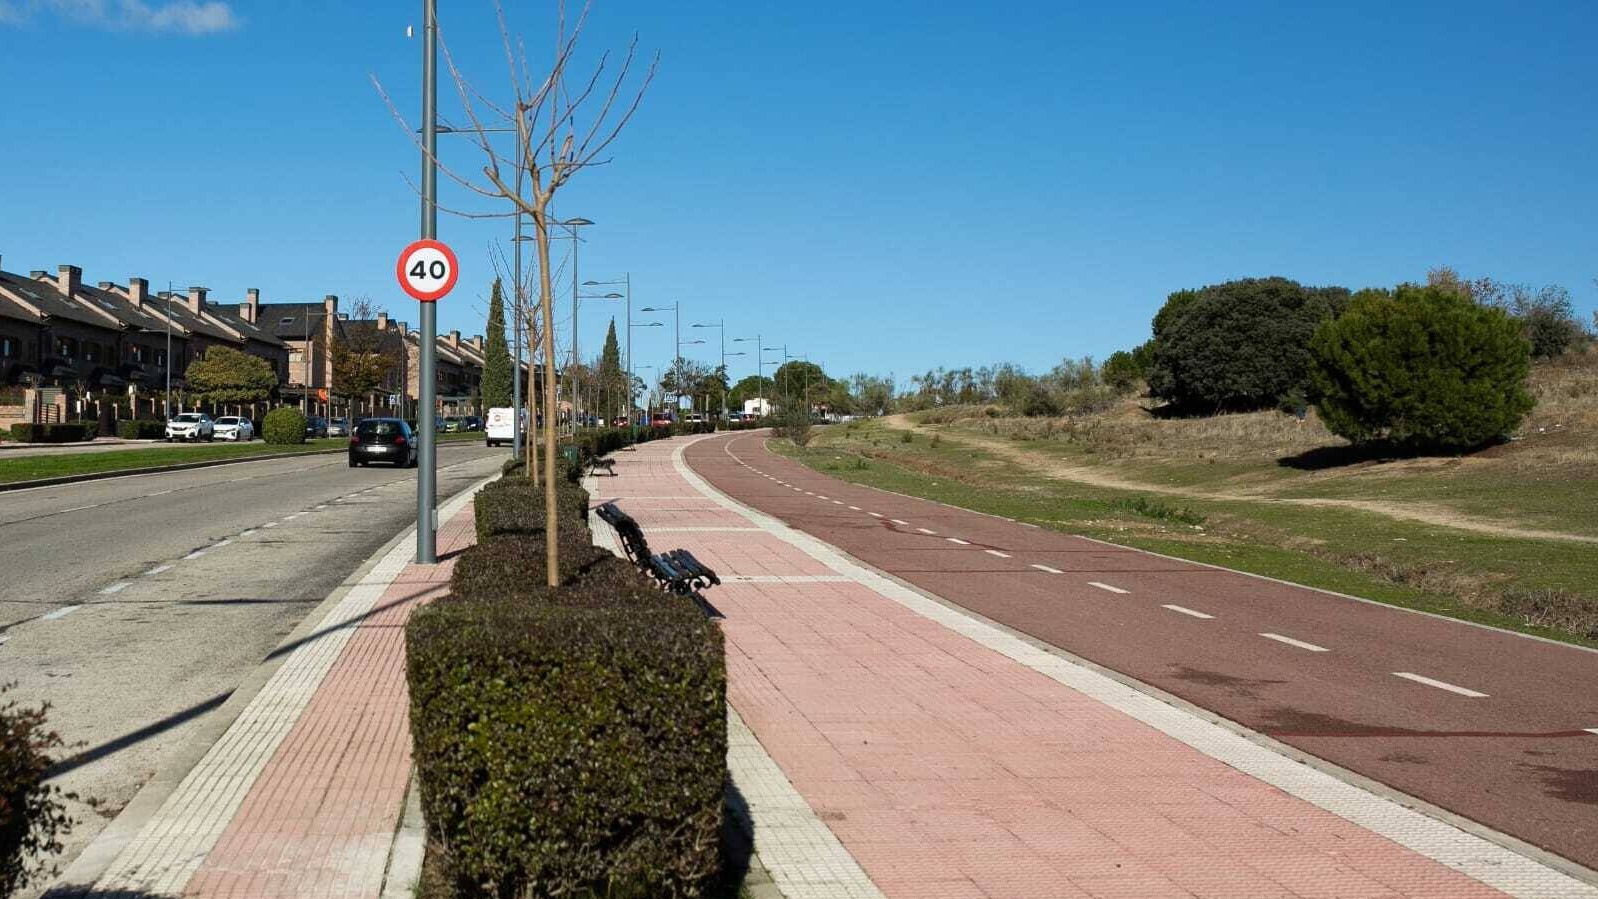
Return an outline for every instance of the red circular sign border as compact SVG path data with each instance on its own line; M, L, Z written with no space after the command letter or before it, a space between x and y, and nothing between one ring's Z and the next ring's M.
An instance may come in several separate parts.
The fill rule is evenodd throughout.
M396 264L396 277L403 291L419 302L435 302L450 293L458 281L459 267L456 255L445 243L432 239L419 239L406 246L398 257ZM431 248L439 251L446 257L450 266L450 274L445 283L437 291L423 292L415 291L405 277L405 264L407 259L413 252L425 248Z

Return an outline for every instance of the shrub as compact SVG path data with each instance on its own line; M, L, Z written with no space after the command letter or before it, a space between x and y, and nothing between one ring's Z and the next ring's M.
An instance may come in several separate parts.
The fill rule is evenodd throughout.
M1182 409L1205 412L1242 411L1274 407L1291 391L1306 386L1310 361L1309 343L1317 327L1347 301L1348 292L1340 288L1307 288L1283 277L1241 280L1172 295L1155 319L1155 339L1148 379L1151 394Z
M44 782L52 762L48 754L64 745L57 734L44 730L47 707L35 709L24 708L12 701L0 705L0 896L9 896L42 875L53 875L55 870L39 864L39 860L62 849L61 837L69 832L73 824L61 800L74 797ZM0 698L10 688L0 685Z
M777 415L776 435L787 438L797 446L802 447L807 445L812 435L812 424L809 412L804 408L792 407L781 410Z
M542 484L534 484L531 479L515 475L508 475L490 483L475 496L474 510L478 541L485 542L498 534L542 534L545 530L545 490ZM581 528L586 535L589 504L589 496L582 487L563 481L556 481L557 505L565 521L563 529Z
M289 406L282 406L267 412L262 423L262 435L265 442L269 444L284 445L301 444L305 442L306 417L299 409Z
M10 426L11 438L19 442L52 443L78 442L91 439L97 431L97 423L69 422L52 424L15 423Z
M546 563L547 542L543 533L528 535L500 535L466 549L457 560L451 576L451 589L455 596L474 598L500 598L529 595L547 592ZM560 580L567 584L606 559L616 559L609 551L593 545L591 533L585 528L565 527L559 533Z
M1138 496L1133 498L1113 500L1109 505L1112 510L1129 513L1153 519L1171 521L1192 525L1203 525L1207 517L1186 507L1174 507L1158 500L1152 500L1144 496Z
M621 898L700 896L719 871L725 771L725 665L721 633L692 604L640 585L620 587L581 580L546 594L544 602L518 599L435 602L415 613L407 627L407 669L416 764L432 859L459 897L598 896Z
M1408 450L1460 450L1476 447L1511 433L1535 403L1524 387L1529 368L1529 345L1522 336L1520 325L1501 309L1479 305L1465 297L1436 287L1403 285L1389 299L1361 298L1340 318L1324 325L1314 337L1312 375L1317 407L1328 429L1356 443L1384 442Z
M162 439L165 433L164 422L154 421L127 419L122 419L117 422L117 437L128 440L141 439Z
M914 438L913 434L910 430L901 431L900 438L900 442L908 444L913 442Z

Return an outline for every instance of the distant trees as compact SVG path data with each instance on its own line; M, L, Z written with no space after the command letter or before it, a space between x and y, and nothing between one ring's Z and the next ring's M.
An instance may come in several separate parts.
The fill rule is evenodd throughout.
M791 402L796 405L812 406L823 401L829 389L828 380L820 365L802 360L790 360L777 368L773 375L778 405Z
M358 298L352 306L352 322L346 324L342 338L333 342L330 355L332 391L350 402L359 416L359 401L370 398L390 384L392 376L405 364L405 351L400 337L395 332L378 330L372 322L376 315L376 308L368 298Z
M1501 307L1482 305L1450 283L1433 283L1426 286L1402 285L1390 297L1374 292L1354 298L1345 314L1322 325L1312 339L1310 376L1318 410L1330 430L1356 443L1384 442L1413 450L1461 450L1475 447L1512 433L1535 402L1523 386L1529 367L1530 344L1522 337L1522 326Z
M483 402L486 408L509 408L514 400L514 380L516 374L507 341L502 281L497 277L493 283L487 319L484 350L485 360L481 382Z
M1551 284L1536 290L1526 285L1501 282L1489 277L1466 280L1451 268L1445 266L1429 270L1427 285L1477 303L1502 309L1520 323L1523 335L1531 345L1531 356L1536 359L1554 358L1589 343L1593 338L1576 314L1568 290L1561 286Z
M278 387L278 375L272 365L264 359L226 346L214 346L207 350L203 358L187 367L186 378L191 395L201 402L242 404L257 402L269 398Z
M1349 301L1349 292L1342 288L1309 288L1283 277L1244 279L1172 294L1154 319L1151 361L1147 375L1151 394L1181 409L1197 412L1242 411L1281 405L1303 395L1308 380L1309 342L1318 327Z
M745 377L732 386L728 398L729 408L741 411L746 401L761 398L771 403L775 390L775 384L772 378L751 375Z

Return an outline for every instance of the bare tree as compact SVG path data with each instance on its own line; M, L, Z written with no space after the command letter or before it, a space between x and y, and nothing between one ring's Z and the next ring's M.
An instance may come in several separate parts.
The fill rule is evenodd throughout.
M467 132L484 157L480 174L457 171L435 157L430 160L444 175L470 193L495 202L495 209L485 212L445 210L472 217L507 217L520 212L530 216L534 225L542 328L544 425L543 429L548 585L558 586L558 517L555 490L555 355L550 256L550 206L557 192L581 171L610 162L607 152L640 105L658 65L658 54L640 77L633 77L638 62L636 34L617 65L606 52L586 75L572 73L576 48L589 14L590 3L584 2L575 19L569 20L564 0L559 5L553 55L547 66L534 70L521 39L513 38L502 3L496 0L495 7L514 103L495 102L462 75L441 33L438 41L469 127L456 130ZM517 153L509 159L490 142L491 133L510 129L517 137ZM407 124L374 76L373 81L401 126L423 152L428 152L416 129Z

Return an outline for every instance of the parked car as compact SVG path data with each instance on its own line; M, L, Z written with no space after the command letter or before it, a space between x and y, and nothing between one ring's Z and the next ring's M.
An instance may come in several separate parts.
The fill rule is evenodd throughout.
M165 437L167 441L180 440L213 440L215 435L214 423L206 413L179 413L166 422Z
M483 421L479 416L473 415L463 417L463 430L468 431L478 431L483 429Z
M685 418L685 423L701 423L705 421L705 416L701 413L694 412L688 414Z
M417 443L410 425L403 420L395 418L367 418L359 422L349 440L348 467L364 466L373 461L389 462L399 467L415 467L417 463Z
M327 436L331 437L344 436L349 436L350 433L348 420L341 417L329 419L327 423Z
M655 412L651 418L651 425L656 426L669 426L673 424L673 419L670 413L666 412Z
M324 438L328 436L328 424L325 418L317 416L312 416L307 419L306 431L305 432L307 438Z
M443 420L443 425L438 429L442 432L455 432L462 431L463 418L457 416L446 416Z
M238 442L253 440L254 436L254 427L250 419L244 417L230 416L216 418L213 424L214 436L220 439Z
M624 427L629 425L629 418L626 416L617 416L612 421L612 426L617 427Z

